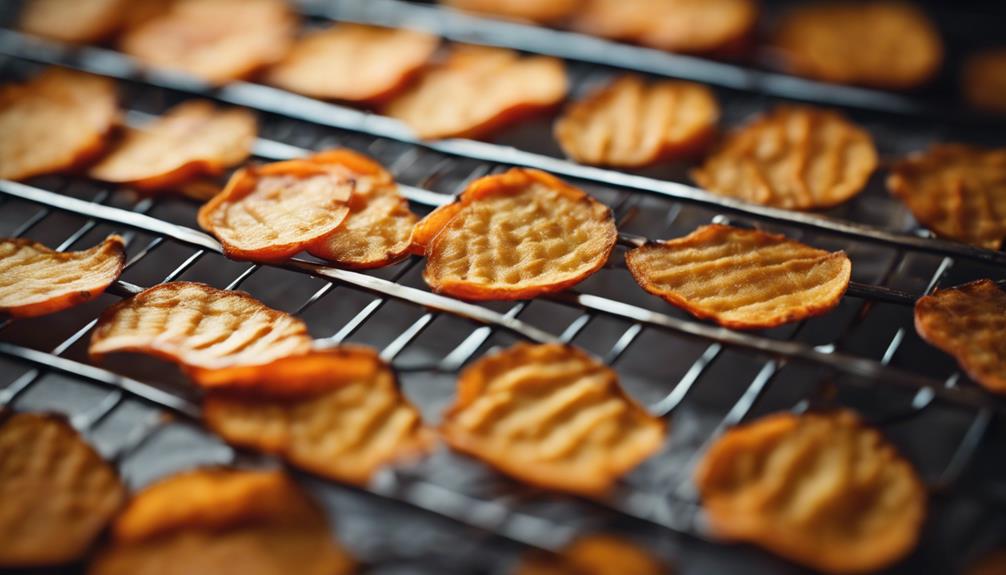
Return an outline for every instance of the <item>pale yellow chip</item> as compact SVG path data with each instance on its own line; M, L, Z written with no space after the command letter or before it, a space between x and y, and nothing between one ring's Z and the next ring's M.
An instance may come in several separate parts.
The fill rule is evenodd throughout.
M643 548L626 539L610 535L594 534L578 538L555 555L539 553L530 555L522 560L513 575L669 575L674 572L670 567Z
M150 190L180 187L205 176L219 175L226 169L242 163L249 157L256 138L257 123L254 115L245 109L219 109L208 101L192 100L181 104L167 111L163 116L141 129L130 129L119 143L99 162L90 169L89 175L95 179Z
M75 168L90 160L105 148L106 138L119 119L115 84L107 79L59 68L50 68L25 84L0 86L0 179L18 180L37 175Z
M555 124L555 136L566 155L580 163L624 167L642 167L658 161L686 156L702 149L714 136L719 115L719 106L711 90L704 86L688 82L666 81L650 84L636 76L627 75L569 106Z
M554 23L560 21L574 13L583 4L582 0L441 0L441 3L453 8L503 17L513 19L538 23Z
M962 91L969 103L980 110L1002 114L1006 114L1006 48L984 50L969 56L965 62L962 80Z
M519 344L503 351L484 357L465 369L459 378L455 402L445 413L441 428L442 437L454 448L474 456L513 477L540 487L594 496L605 494L617 480L659 449L664 442L665 424L660 420L650 415L621 390L616 373L578 349L558 344L535 345Z
M805 210L830 208L847 201L861 192L878 163L877 152L870 134L834 111L802 106L780 106L730 133L703 165L692 172L693 180L709 192L758 204L788 209Z
M912 155L896 163L887 179L888 190L906 204L918 222L940 236L991 249L998 249L1006 238L1006 148L985 149L959 144L937 144L926 152Z
M844 252L829 252L808 246L779 235L721 225L706 225L684 237L669 241L652 242L626 253L626 263L634 278L647 292L658 296L700 318L712 320L724 326L737 329L768 328L826 313L838 305L849 284L851 276L851 261Z
M429 139L453 137L477 138L487 135L496 129L537 112L552 108L563 100L567 91L567 82L563 61L553 58L537 56L525 57L507 49L461 45L454 47L446 61L426 71L414 85L390 101L384 110L386 114L407 123L419 137Z

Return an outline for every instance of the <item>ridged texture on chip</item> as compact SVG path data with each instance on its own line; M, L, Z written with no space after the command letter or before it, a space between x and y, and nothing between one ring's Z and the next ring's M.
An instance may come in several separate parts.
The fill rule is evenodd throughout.
M441 3L453 8L538 23L553 23L561 20L568 16L581 7L582 0L441 0Z
M25 239L0 239L0 312L16 317L33 317L53 313L76 306L91 300L102 294L106 288L118 279L125 262L124 244L121 237L112 234L100 244L86 250L67 252L57 252L41 244Z
M65 564L81 559L124 502L126 491L116 471L93 450L63 418L49 415L0 412L0 553L0 568L10 568Z
M459 378L455 403L445 413L441 429L442 437L454 448L472 455L516 478L541 487L588 495L603 495L621 477L660 448L664 441L665 423L649 414L622 391L614 371L573 347L556 344L537 345L519 344L500 352L480 359L465 370Z
M627 252L626 261L630 272L643 289L703 319L710 319L724 326L739 329L767 328L825 313L838 305L850 282L851 262L844 252L830 252L813 248L778 235L720 225L707 225L684 237L666 242L652 242Z
M1006 114L1006 48L999 48L982 51L969 56L965 63L962 81L962 90L965 97L972 106L985 111L1002 114Z
M454 47L446 61L426 71L414 85L392 100L385 109L385 113L408 124L419 137L428 139L454 137L476 138L487 135L495 129L539 111L552 108L563 100L567 91L567 83L563 62L559 59L538 56L522 57L516 52L504 49L461 45Z
M937 291L918 300L915 306L915 328L923 339L953 356L972 379L992 391L1006 394L1006 293L992 281L985 279L956 287Z
M847 201L861 192L878 163L877 151L869 134L834 111L801 106L781 106L729 134L702 166L691 173L698 185L710 192L768 206L801 210L829 208Z
M898 162L893 166L887 180L887 186L890 192L905 202L917 220L938 235L990 249L998 249L1006 238L1006 148L994 149L983 149L960 144L941 144L933 146L928 152L913 155Z
M610 535L594 534L579 538L556 554L535 553L524 559L513 575L669 575L675 571L643 548L626 539Z
M257 129L255 117L251 112L239 108L221 109L204 100L191 100L166 111L163 116L141 129L129 129L119 143L98 163L91 167L90 176L102 181L128 185L145 190L154 190L168 188L191 182L203 176L214 176L247 160L255 141Z
M42 174L66 170L77 167L91 159L104 148L106 137L119 120L115 85L110 80L59 68L50 68L25 84L0 86L0 179L18 180Z
M97 42L106 39L116 31L122 23L122 12L126 10L131 0L30 0L25 4L20 17L20 26L22 30L31 34L66 42L83 43Z
M265 79L270 83L285 89L313 97L367 103L374 103L385 99L403 87L427 62L439 46L439 38L421 32L404 29L381 28L347 23L340 23L329 29L313 33L298 41L284 59L269 70Z
M265 364L280 358L308 352L312 341L303 322L297 318L271 308L244 292L217 289L204 284L189 282L171 282L150 288L111 307L103 313L92 335L89 351L92 358L99 361L108 353L127 352L147 353L179 364L186 369L214 369Z
M713 94L706 86L687 82L666 81L648 84L638 76L624 76L569 107L555 125L555 136L566 155L581 163L625 167L640 167L662 160L690 154L704 147L714 135L720 109Z
M707 451L696 472L696 482L702 496L703 507L714 531L723 537L754 543L800 564L828 573L860 573L876 571L897 561L915 547L926 511L926 492L915 471L876 430L864 426L853 412L840 411L831 413L797 415L789 413L775 414L728 431Z

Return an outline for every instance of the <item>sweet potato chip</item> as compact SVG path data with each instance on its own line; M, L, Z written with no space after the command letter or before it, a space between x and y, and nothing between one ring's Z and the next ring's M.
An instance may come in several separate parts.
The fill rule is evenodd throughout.
M702 149L713 137L720 110L713 94L706 86L687 82L665 81L649 85L639 77L627 75L569 107L555 125L555 135L565 154L580 163L624 167L641 167L658 161L687 155Z
M926 83L938 72L943 58L943 45L937 28L922 11L908 2L896 0L868 2L830 1L798 4L781 18L773 43L783 59L784 68L793 73L830 82L855 84L886 89L910 89Z
M220 175L225 169L244 162L249 156L255 141L257 129L256 120L252 113L243 109L218 109L208 101L191 100L181 104L166 112L162 117L141 129L130 129L116 147L88 172L91 177L103 181L128 185L145 190L155 190L181 186L205 176Z
M177 363L187 370L216 369L267 364L279 358L308 352L312 341L303 322L295 317L268 307L245 292L216 289L205 284L190 282L172 282L155 286L112 306L103 313L92 335L89 352L93 360L99 361L108 353L127 352L145 353Z
M878 162L877 151L869 134L834 111L801 106L781 106L731 133L702 166L692 172L692 177L700 186L713 193L737 198L754 203L783 208L802 210L829 208L847 201L862 191Z
M106 137L116 124L119 117L115 85L110 80L59 68L50 68L25 84L0 86L0 156L0 179L18 180L41 174L66 170L77 167L91 159L104 148Z
M625 539L608 535L589 535L577 539L556 555L542 554L534 554L523 560L514 575L667 575L673 572L668 566L644 549Z
M472 183L453 203L436 210L419 223L413 235L414 249L424 249L428 260L423 277L435 291L470 300L503 300L526 299L563 290L583 280L604 265L613 248L617 234L611 210L582 191L544 172L515 168L505 173L481 178Z
M375 103L385 99L402 88L427 62L439 46L439 38L421 32L404 29L381 28L355 24L343 23L309 35L298 42L283 60L269 70L265 80L281 88L313 97L364 103Z
M84 43L98 42L107 38L116 32L122 23L121 13L126 9L131 0L31 0L25 4L21 14L20 27L24 32L65 42Z
M888 190L907 204L917 221L941 236L990 249L998 249L1006 238L1006 148L983 149L960 144L937 144L927 152L912 155L896 163L887 179Z
M985 279L948 289L944 289L918 299L915 306L915 326L920 337L954 357L962 368L972 379L992 391L1006 394L1006 293L991 280Z
M723 537L754 543L800 564L828 573L859 573L876 571L898 560L914 548L925 516L926 492L915 471L876 430L864 426L853 412L799 414L777 413L730 430L715 443L701 461L695 479L702 496L703 506L713 530Z
M168 573L184 573L188 575L215 575L222 573L341 575L354 571L354 561L331 537L324 512L289 478L279 471L243 471L224 469L200 469L172 476L145 489L136 495L115 523L112 541L96 558L87 572L91 575L148 575Z
M455 403L445 413L441 429L442 436L454 448L474 456L518 479L542 487L587 495L604 495L618 479L660 448L664 440L665 423L647 413L621 390L616 373L578 349L558 344L533 345L518 344L501 352L482 358L463 371L459 379Z
M82 558L125 501L125 489L116 471L95 452L61 416L0 412L0 502L0 568L14 568L71 563Z
M583 0L441 0L442 4L458 9L498 16L506 18L545 24L554 23L563 19L570 15L581 6Z
M1000 48L980 52L969 56L965 64L962 85L963 94L971 105L981 110L1002 114L1006 114L1006 48Z
M497 128L543 110L551 108L561 102L568 90L563 61L553 58L536 56L522 57L517 53L506 49L471 46L455 46L446 61L424 73L415 85L390 101L384 113L408 124L419 137L429 139L453 137L477 138L487 135Z
M120 236L112 235L99 244L89 249L71 252L57 252L41 244L25 239L0 239L0 312L16 317L32 317L50 314L82 304L102 294L106 288L118 279L125 262L124 242Z
M643 289L700 318L713 320L721 325L736 329L768 328L822 314L834 308L846 291L851 277L851 261L844 252L830 252L813 248L778 235L720 225L706 225L684 237L669 241L649 243L626 253L626 263L633 276Z

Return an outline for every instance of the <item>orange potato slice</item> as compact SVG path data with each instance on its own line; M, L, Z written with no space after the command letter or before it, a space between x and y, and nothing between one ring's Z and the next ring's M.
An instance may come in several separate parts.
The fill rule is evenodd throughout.
M441 0L441 3L452 8L469 11L499 16L506 18L545 24L558 22L569 16L582 5L582 0Z
M0 569L58 565L77 561L84 556L124 502L126 491L117 472L60 416L0 411L0 502Z
M175 475L146 488L136 495L116 521L111 542L97 556L88 570L89 575L148 575L170 573L193 575L213 575L225 573L340 575L354 571L354 561L331 537L324 512L289 478L280 471L243 471L220 468L194 470Z
M768 328L826 313L838 305L849 284L851 276L851 261L844 252L829 252L808 246L779 235L721 225L706 225L686 236L670 241L652 242L626 253L626 263L633 276L643 289L700 318L712 320L723 326L738 329Z
M125 252L123 238L112 234L100 244L86 250L67 252L57 252L41 244L25 239L0 239L0 313L6 313L14 317L32 317L50 314L82 304L99 296L120 276L125 263Z
M524 559L515 571L515 575L668 575L674 571L646 550L628 540L610 535L594 534L578 538L556 555L534 554Z
M423 74L416 84L391 100L384 110L385 114L406 122L420 138L430 139L454 137L476 138L486 136L498 128L533 114L553 107L562 101L568 91L563 61L553 58L536 56L522 57L516 52L505 49L462 45L454 47L446 60Z
M783 66L792 73L826 81L898 90L910 89L928 82L939 70L943 57L943 44L937 28L923 12L910 2L892 1L858 2L838 1L810 2L797 5L781 18L773 43L783 58Z
M688 155L702 149L714 136L720 109L711 90L704 86L688 82L666 81L650 84L636 76L626 75L569 107L555 124L555 136L566 155L580 163L624 167L642 167L659 161Z
M98 42L107 38L116 32L122 24L122 12L127 9L130 0L31 0L25 4L20 17L20 28L28 33L65 42L82 43Z
M991 280L985 279L952 288L941 290L921 298L915 304L915 324L918 334L926 341L953 356L965 372L975 381L993 392L1006 393L1006 293Z
M325 30L313 33L300 40L282 60L267 72L266 81L281 88L313 97L371 104L381 101L398 91L423 67L436 50L440 41L438 37L416 31L342 23Z
M853 412L840 411L831 413L777 414L732 429L718 439L701 461L695 479L703 500L702 504L713 530L722 537L754 543L797 563L828 573L871 573L895 562L915 548L926 512L926 492L915 471L877 431L865 426Z
M965 97L972 106L981 110L1002 114L1006 114L1006 48L999 48L982 51L969 56L965 63L962 81L962 90Z
M759 204L789 209L804 210L829 208L847 201L861 192L878 163L877 151L869 134L834 111L801 106L780 106L729 134L721 144L692 175L697 184L715 194L732 197Z
M959 144L937 144L926 152L912 155L896 163L892 168L887 180L888 190L906 204L918 222L941 236L990 249L998 249L1006 238L1006 148L985 149Z
M72 169L86 163L105 147L106 137L118 122L119 116L115 84L107 79L58 68L49 68L25 84L0 86L0 167L0 179L18 180L42 174Z
M455 403L446 411L441 428L442 437L454 448L478 458L512 477L540 487L591 496L602 496L624 475L660 448L664 441L665 425L661 420L650 415L621 390L616 373L578 349L560 344L531 345L518 344L505 350L482 358L464 370L459 378Z

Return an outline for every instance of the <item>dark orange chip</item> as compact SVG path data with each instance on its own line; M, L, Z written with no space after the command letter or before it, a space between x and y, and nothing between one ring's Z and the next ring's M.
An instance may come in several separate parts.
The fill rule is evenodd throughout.
M982 51L969 56L965 63L962 81L962 91L969 103L980 110L1002 114L1006 114L1006 48L1000 48Z
M534 553L522 560L514 575L668 575L674 571L645 549L626 539L610 535L592 534L577 539L556 554Z
M545 24L558 22L574 13L582 5L582 0L441 0L441 3L453 8L503 17L506 18Z

